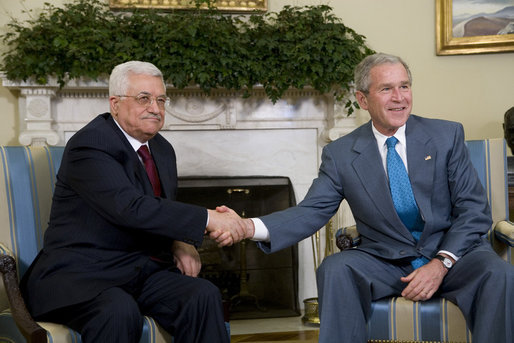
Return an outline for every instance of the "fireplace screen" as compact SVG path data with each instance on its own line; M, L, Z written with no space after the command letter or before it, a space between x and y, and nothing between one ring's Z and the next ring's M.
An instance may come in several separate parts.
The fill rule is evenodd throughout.
M218 286L228 307L231 319L245 319L296 316L300 314L298 303L298 262L296 245L272 254L264 254L253 241L245 240L230 247L218 248L215 242L206 238L199 250L202 262L202 269L200 276L211 281ZM250 218L260 216L295 205L295 197L290 180L286 177L190 177L179 179L179 185L177 199L183 202L200 205L212 209L220 205L226 205L236 211L239 215Z

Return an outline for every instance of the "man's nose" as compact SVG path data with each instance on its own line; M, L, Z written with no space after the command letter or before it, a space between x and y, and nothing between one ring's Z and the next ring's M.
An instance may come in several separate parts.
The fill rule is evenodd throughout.
M392 99L396 101L401 101L405 98L404 97L400 89L396 87L392 89Z
M156 98L152 98L151 101L150 105L147 107L147 111L151 112L152 113L161 113L161 109L158 105L157 99Z

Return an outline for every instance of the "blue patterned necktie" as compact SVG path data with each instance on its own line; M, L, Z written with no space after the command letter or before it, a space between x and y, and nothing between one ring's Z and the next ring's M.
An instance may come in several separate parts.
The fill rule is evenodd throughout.
M396 151L395 146L399 140L393 136L386 140L388 150L387 155L387 169L390 187L393 203L398 214L403 223L410 231L417 242L421 236L423 225L417 204L414 197L411 185L404 163ZM417 268L428 262L427 258L421 257L411 262L413 268Z

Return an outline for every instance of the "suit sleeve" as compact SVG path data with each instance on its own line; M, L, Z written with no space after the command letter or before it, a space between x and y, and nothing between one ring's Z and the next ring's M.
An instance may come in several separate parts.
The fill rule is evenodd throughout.
M441 244L438 250L447 250L460 257L480 242L481 236L485 234L491 228L492 222L490 210L485 192L469 157L469 153L464 141L464 134L462 126L459 124L455 134L453 148L448 157L447 171L448 175L448 184L450 191L450 199L452 208L450 222L452 224L444 236Z
M98 215L118 228L136 230L140 233L147 233L178 240L197 245L201 244L207 220L207 212L205 208L144 194L144 188L135 171L138 165L121 152L82 146L70 147L59 173L63 187L69 188L64 192L58 194L67 194L71 197L79 197ZM71 209L71 216L75 210L78 215L88 212L83 209Z
M292 245L308 237L323 227L336 212L343 198L343 192L335 161L332 157L329 150L325 147L322 154L322 163L320 167L318 177L314 180L305 197L298 205L282 211L276 212L260 218L269 230L270 236L270 243L259 243L260 247L266 252L272 252L280 250Z

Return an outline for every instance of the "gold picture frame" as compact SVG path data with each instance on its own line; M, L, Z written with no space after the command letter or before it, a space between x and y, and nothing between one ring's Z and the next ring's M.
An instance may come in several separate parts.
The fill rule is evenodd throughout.
M109 0L109 5L111 9L118 9L118 10L139 8L146 9L153 9L166 11L167 10L188 10L196 8L193 0ZM229 12L239 12L258 11L263 12L267 11L267 4L268 0L212 0L218 10Z
M463 24L459 27L454 27L453 0L436 0L436 51L437 55L446 55L469 54L486 53L509 52L514 51L514 33L502 34L490 34L467 36L461 36L454 37L454 29L462 30ZM514 6L514 1L512 1L512 6Z

